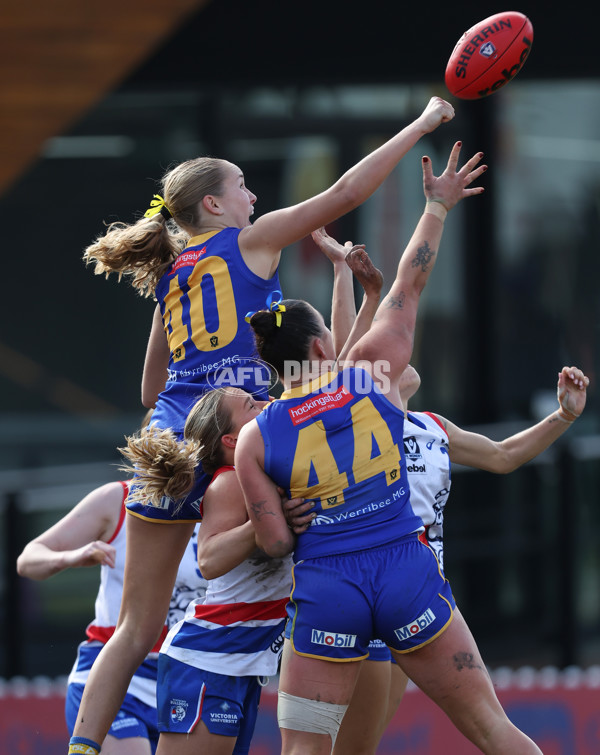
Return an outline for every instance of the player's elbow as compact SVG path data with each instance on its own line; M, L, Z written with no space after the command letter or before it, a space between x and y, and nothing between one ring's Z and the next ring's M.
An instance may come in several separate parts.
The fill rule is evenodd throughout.
M331 191L335 193L335 200L339 214L345 214L358 207L365 200L364 189L362 182L356 181L347 177L343 177L332 187Z
M211 559L203 559L199 557L198 560L198 566L201 574L204 579L208 580L212 580L222 576L226 572L213 567Z
M268 542L257 540L257 544L270 558L282 558L290 554L294 550L295 539L292 532L290 530L290 536L277 539L269 539Z
M516 470L521 465L518 460L516 460L506 453L500 451L491 462L489 466L489 471L495 474L502 475L506 475Z
M158 398L156 391L151 391L142 389L141 397L141 401L142 405L147 409L154 409L156 406L156 402Z

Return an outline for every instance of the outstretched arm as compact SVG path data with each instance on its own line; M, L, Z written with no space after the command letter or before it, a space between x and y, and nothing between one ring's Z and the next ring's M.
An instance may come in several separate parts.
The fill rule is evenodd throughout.
M452 462L500 474L509 473L534 458L545 450L563 434L583 411L586 403L586 393L589 380L579 368L565 366L559 374L557 388L558 408L544 419L531 427L501 441L494 441L483 435L466 431L446 420L440 418L446 427L449 439L449 454Z
M449 103L438 97L432 97L424 111L414 121L347 171L331 186L319 194L296 205L268 213L240 232L239 245L246 264L261 277L268 277L272 274L274 262L282 249L309 235L314 229L326 226L357 207L370 197L405 155L424 135L433 131L441 124L454 118L454 109Z
M370 258L365 250L359 247L354 247L346 256L346 263L363 287L364 293L361 307L355 320L351 331L347 338L343 348L338 357L338 363L341 370L347 355L351 349L363 336L370 329L380 302L383 277L380 271L374 267Z
M102 565L115 566L115 548L106 542L113 535L119 520L123 496L123 488L120 482L111 482L92 491L79 502L68 514L46 531L27 544L17 560L17 571L20 576L36 580L44 580L68 568Z
M331 309L331 331L336 355L339 354L347 339L356 317L352 272L346 262L346 254L355 247L349 241L343 246L326 232L325 228L321 227L311 234L314 241L318 247L331 262L334 269L334 280Z
M342 360L349 349L369 328L379 303L383 279L381 272L375 268L365 250L365 244L353 244L349 241L343 246L326 232L323 227L312 233L312 237L319 248L330 260L334 266L334 287L332 301L332 335L338 361ZM353 276L357 279L364 289L363 301L357 318L354 295Z
M477 167L483 153L476 153L459 171L457 168L461 145L458 141L452 149L446 169L440 177L434 176L429 157L423 157L423 182L426 204L424 211L398 265L396 277L389 292L380 305L372 327L349 352L348 359L355 363L363 361L372 363L382 360L386 360L387 372L386 380L380 383L380 387L397 406L403 406L397 388L400 375L410 360L419 298L435 263L447 212L465 197L481 193L482 187L469 188L470 184L486 170L486 165Z

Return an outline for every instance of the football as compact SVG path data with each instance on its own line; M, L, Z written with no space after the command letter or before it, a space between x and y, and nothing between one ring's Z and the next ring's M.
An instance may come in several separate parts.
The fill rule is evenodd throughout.
M460 37L449 58L445 73L445 82L450 93L461 99L471 100L478 99L491 95L514 78L521 69L531 50L533 39L533 26L529 19L520 12L508 11L490 16L471 27Z

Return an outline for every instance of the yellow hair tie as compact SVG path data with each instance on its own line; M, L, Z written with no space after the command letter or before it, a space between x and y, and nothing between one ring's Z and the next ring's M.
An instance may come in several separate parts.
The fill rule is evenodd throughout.
M173 217L162 196L155 194L151 200L149 209L144 213L144 217L152 217L157 214L162 214L167 220Z
M269 308L269 310L275 313L276 321L276 327L280 327L282 320L282 315L281 313L286 311L286 307L280 303L282 300L282 296L281 291L275 289L267 298L266 304ZM274 298L278 295L279 298Z
M280 303L282 300L282 294L280 290L275 290L267 297L266 304L268 310L274 312L275 314L276 327L281 327L282 319L282 313L286 311L286 307ZM246 322L250 323L251 318L257 311L251 311L246 314L245 319ZM276 300L273 299L278 295L280 297Z
M276 321L276 326L280 328L282 321L282 313L286 311L285 306L274 302L270 309L275 313Z

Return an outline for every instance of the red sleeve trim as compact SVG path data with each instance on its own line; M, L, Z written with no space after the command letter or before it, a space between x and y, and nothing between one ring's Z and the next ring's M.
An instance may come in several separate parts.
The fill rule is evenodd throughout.
M427 412L422 412L427 415L436 422L443 431L445 434L448 438L448 434L446 429L443 424L438 417L434 414L430 412L426 411Z
M231 471L235 469L235 468L236 467L232 466L225 465L216 470L212 477L210 482L209 485L212 484L219 475L227 471Z
M125 518L126 510L125 504L129 490L128 483L129 482L119 481L123 489L121 507L119 518L119 520L115 529L115 530L110 538L106 543L111 543L116 537L120 531L123 524Z
M216 470L211 479L206 489L204 495L207 491L210 486L216 479L219 475L225 472L235 470L235 466L225 465ZM203 505L201 502L200 507L200 513L201 519L203 516Z

